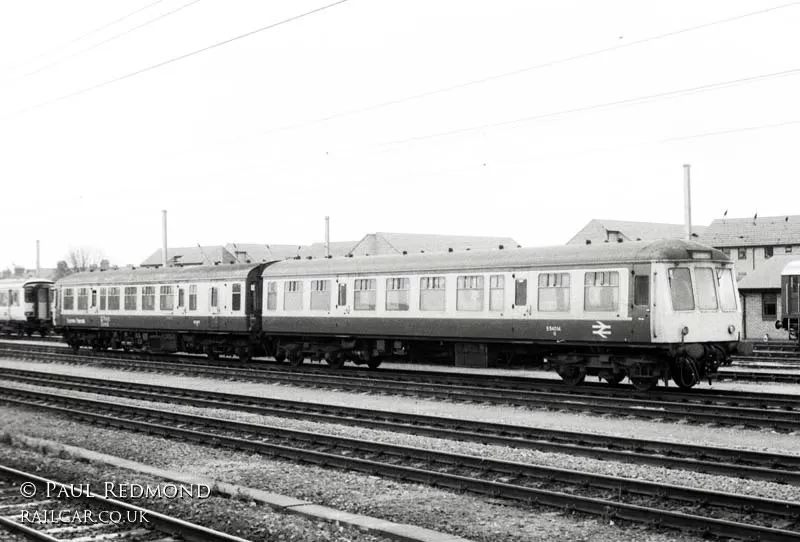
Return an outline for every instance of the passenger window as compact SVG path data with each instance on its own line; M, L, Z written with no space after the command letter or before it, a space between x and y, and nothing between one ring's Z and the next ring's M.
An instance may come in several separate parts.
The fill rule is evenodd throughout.
M73 310L74 306L74 290L71 288L64 288L63 293L62 306L62 310Z
M346 283L339 283L338 288L338 306L345 306L347 303L347 287Z
M142 310L155 310L155 286L142 286L142 301L141 306Z
M484 277L479 275L472 275L470 276L460 276L457 280L457 304L456 309L459 311L483 311L484 285Z
M641 306L649 306L649 292L650 294L649 276L638 275L634 277L634 305Z
M189 285L189 306L188 308L191 312L197 310L197 285Z
M100 310L106 310L106 288L102 287L104 288L100 288Z
M120 291L119 287L108 287L108 310L119 310L119 303L120 299L119 297Z
M410 280L407 278L388 278L386 281L386 311L409 311L409 296Z
M240 311L241 307L241 284L237 283L232 284L232 300L231 305L232 311L236 312Z
M713 269L709 268L695 268L695 275L698 293L697 291L698 298L697 301L699 309L704 310L717 310L718 306Z
M619 302L619 273L616 271L603 271L599 272L585 272L584 310L588 311L614 311L618 310Z
M490 275L490 302L489 311L502 311L504 302L504 275Z
M160 297L159 306L160 310L173 310L174 302L174 297L173 290L172 286L160 286Z
M302 310L302 303L303 285L302 281L286 281L284 284L284 311L297 311Z
M77 310L88 310L88 288L79 288L77 296Z
M669 271L669 280L673 309L677 311L695 310L693 290L691 280L689 268L671 268Z
M330 310L331 299L330 284L330 280L313 280L311 283L311 310L321 310L326 311Z
M185 299L185 289L180 287L178 287L178 295L177 308L182 308L184 307Z
M356 279L354 282L354 310L375 310L376 304L376 291L377 279Z
M514 302L516 306L523 306L527 305L527 279L517 279L515 282L515 302Z
M267 283L267 311L277 311L277 283L273 281Z
M210 307L213 308L217 308L218 306L218 288L216 287L211 287L210 290Z
M97 291L95 290L91 290L91 307L93 308L97 306Z
M422 277L420 280L420 311L444 311L446 307L445 293L446 277Z
M137 310L137 287L125 287L124 290L125 297L124 300L124 310Z
M568 312L570 308L570 275L567 273L543 273L539 275L538 294L538 310L544 312Z

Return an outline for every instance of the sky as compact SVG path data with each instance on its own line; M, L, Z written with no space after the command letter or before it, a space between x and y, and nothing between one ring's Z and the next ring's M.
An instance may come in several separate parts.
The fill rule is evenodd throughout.
M592 218L677 223L683 222L683 164L691 164L693 223L706 225L716 218L799 214L800 181L797 145L800 134L800 2L721 0L558 0L260 0L27 0L0 0L0 265L35 267L35 240L41 240L41 266L52 267L76 247L95 249L117 265L138 264L161 246L161 210L168 210L170 247L229 243L308 244L324 239L324 216L331 216L331 241L355 240L376 231L512 237L524 246L564 244Z

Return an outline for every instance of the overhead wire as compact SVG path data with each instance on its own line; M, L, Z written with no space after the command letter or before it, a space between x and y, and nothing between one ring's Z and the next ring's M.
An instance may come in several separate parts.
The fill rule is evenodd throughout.
M151 19L90 46L72 53L24 74L14 81L15 82L30 76L34 75L74 57L83 54L133 32L163 19L195 4L202 0L193 0L176 8Z
M466 127L381 143L382 146L396 145L436 138L447 137L464 133L531 122L595 110L652 101L660 99L678 97L690 94L714 90L776 78L796 75L800 74L800 68L792 69L723 81L691 87L635 97L549 112L535 115L520 117L508 120Z
M349 1L350 0L339 0L325 5L256 29L195 50L145 67L69 93L47 101L4 115L0 120L11 117L48 106L113 84L157 69L203 53L229 44L277 27L323 11Z
M22 61L19 63L28 63L47 55L54 50L59 50L69 46L110 27L124 20L150 8L164 1L165 0L156 0L150 3L91 30L57 46L49 48L43 52Z

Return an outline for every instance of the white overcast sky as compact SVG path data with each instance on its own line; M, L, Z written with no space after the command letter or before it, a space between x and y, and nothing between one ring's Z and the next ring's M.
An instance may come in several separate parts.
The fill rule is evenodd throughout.
M169 246L230 243L307 243L323 240L325 215L331 215L332 241L355 240L374 231L511 236L525 246L563 244L592 218L682 223L683 217L682 163L693 164L693 222L705 225L728 209L728 217L800 214L800 165L797 152L800 133L800 2L725 0L597 1L471 0L350 0L310 15L115 82L120 77L327 5L334 0L70 0L0 0L0 266L35 264L35 239L42 240L42 266L53 266L74 246L101 248L113 264L139 263L161 245L161 209L169 210ZM714 22L718 24L653 40L647 39ZM737 80L744 82L685 92ZM772 11L724 21L774 7Z

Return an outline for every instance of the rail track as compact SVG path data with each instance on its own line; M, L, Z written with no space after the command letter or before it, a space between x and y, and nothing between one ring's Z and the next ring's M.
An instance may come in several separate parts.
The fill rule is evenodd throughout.
M759 452L572 432L396 412L266 398L235 394L76 376L60 375L35 371L0 368L0 375L7 381L17 381L32 385L121 397L160 403L171 403L203 408L225 409L233 411L390 431L463 441L468 441L635 463L646 464L745 478L800 485L800 456Z
M85 481L75 485L69 485L6 466L0 465L0 528L20 534L28 539L50 542L76 540L83 542L125 539L146 542L175 542L183 540L197 542L248 542L244 539L224 533L121 501L92 493L81 486Z
M782 431L800 430L800 396L775 394L722 391L699 391L681 392L677 390L636 394L628 390L599 385L570 388L556 381L545 379L489 377L485 375L455 375L451 373L411 371L394 371L390 373L365 371L346 371L340 374L332 374L325 371L293 371L273 367L245 368L203 364L137 360L133 365L130 359L100 356L83 356L65 352L51 353L18 350L15 355L25 358L88 364L133 370L143 370L227 379L264 382L362 392L413 396L460 401L515 405L528 407L665 420L686 420L692 422L763 428L767 427Z
M720 536L781 541L800 541L800 503L668 485L652 482L532 465L333 436L148 408L114 404L37 391L6 389L0 399L9 404L46 410L93 423L204 444L226 447L299 461L363 472L521 501L615 518Z

